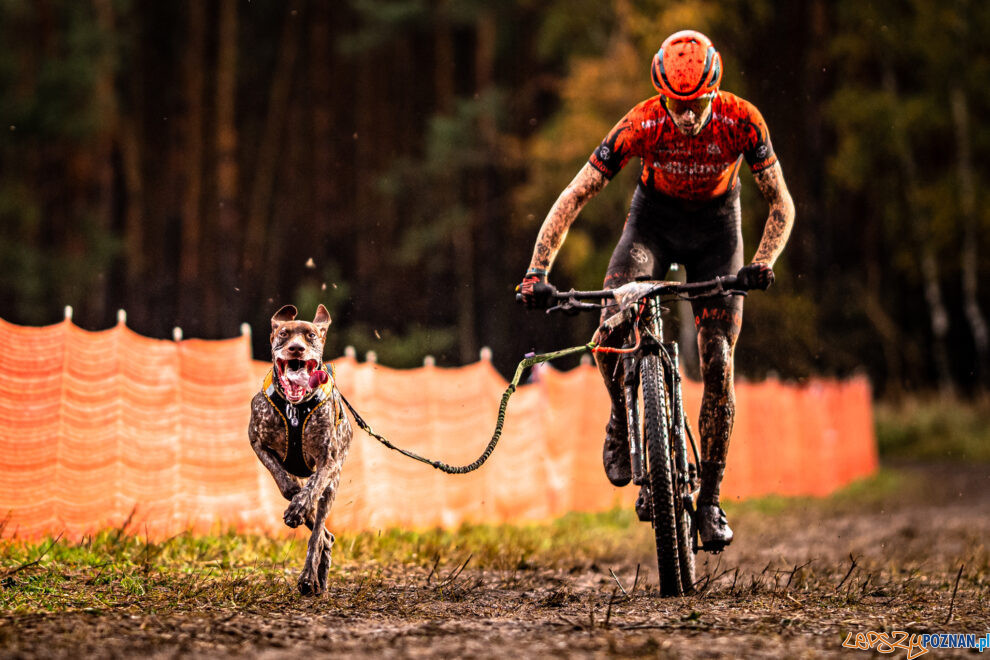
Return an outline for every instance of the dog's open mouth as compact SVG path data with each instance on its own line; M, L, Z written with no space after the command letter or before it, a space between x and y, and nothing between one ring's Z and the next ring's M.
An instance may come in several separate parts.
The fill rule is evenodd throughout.
M316 360L285 359L279 358L275 360L276 373L287 400L291 403L297 403L304 399L311 390L310 383L310 375L320 366Z

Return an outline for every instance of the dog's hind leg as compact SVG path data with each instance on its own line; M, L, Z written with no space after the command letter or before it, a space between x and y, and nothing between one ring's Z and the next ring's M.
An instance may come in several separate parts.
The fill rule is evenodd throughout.
M321 593L326 591L327 587L329 570L331 566L331 561L332 547L335 541L334 535L327 530L324 538L321 556L317 576L317 583Z
M335 499L341 471L340 461L332 461L327 467L325 486L315 506L306 517L305 523L313 532L310 538L304 570L300 577L299 587L301 592L312 587L311 593L317 594L326 589L326 577L329 571L334 537L325 527L326 518Z
M331 559L331 551L334 539L332 534L325 527L325 522L334 499L336 483L339 477L339 468L333 471L333 476L330 483L318 501L311 520L307 517L306 523L312 530L308 546L304 569L300 576L298 585L300 592L304 595L318 595L326 589L326 576L329 571Z

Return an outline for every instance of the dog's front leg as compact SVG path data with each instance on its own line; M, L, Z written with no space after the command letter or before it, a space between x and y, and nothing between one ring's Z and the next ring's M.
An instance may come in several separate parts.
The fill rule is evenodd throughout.
M321 497L331 482L335 471L339 477L339 466L335 470L330 465L334 462L328 461L319 467L292 499L283 516L286 525L294 528L304 523L313 511L317 498ZM322 521L318 518L317 522L322 525L327 513L324 513Z
M303 570L299 577L298 586L301 595L317 595L325 591L330 562L330 555L334 537L325 528L325 523L333 498L331 492L327 489L319 499L317 503L311 519L306 521L307 526L311 527L312 532L308 542L306 559Z
M260 439L252 427L249 432L250 443L260 461L271 474L281 494L288 500L292 500L300 492L301 488L296 478L287 472L278 460L276 456L261 443Z

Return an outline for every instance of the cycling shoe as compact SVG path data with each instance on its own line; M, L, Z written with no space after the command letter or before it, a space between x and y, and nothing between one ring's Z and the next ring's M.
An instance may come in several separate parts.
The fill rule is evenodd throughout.
M701 543L700 549L714 553L719 552L732 542L734 534L728 523L724 512L718 505L698 505L695 515L695 519Z
M631 471L629 447L625 421L612 415L606 427L606 436L603 448L603 462L606 475L611 483L615 486L620 487L627 485L631 480Z

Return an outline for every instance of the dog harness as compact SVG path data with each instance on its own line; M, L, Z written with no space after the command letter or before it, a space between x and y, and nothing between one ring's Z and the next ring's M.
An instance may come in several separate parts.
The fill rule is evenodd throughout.
M263 382L262 391L270 404L282 418L285 426L287 442L280 458L286 470L291 474L304 478L312 475L315 471L307 462L301 446L305 427L311 415L318 409L329 401L336 399L338 395L335 385L335 371L332 365L324 364L319 368L328 374L328 380L310 393L304 400L297 404L292 404L286 399L273 370L268 372ZM342 406L336 404L334 426L340 425L344 418Z

